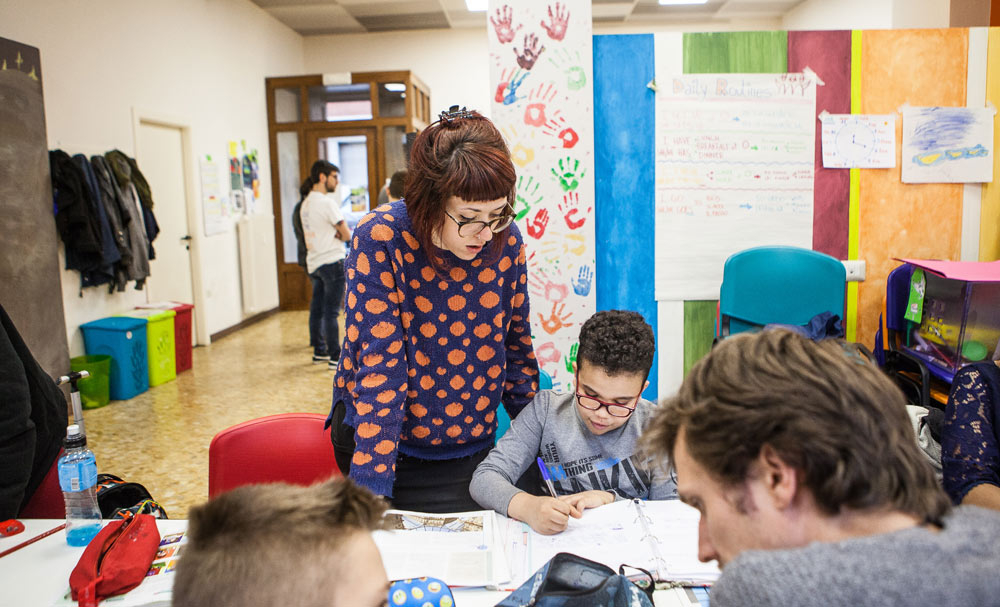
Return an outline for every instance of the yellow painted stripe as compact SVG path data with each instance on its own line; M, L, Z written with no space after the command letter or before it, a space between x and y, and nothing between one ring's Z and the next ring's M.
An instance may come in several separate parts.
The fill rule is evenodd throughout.
M994 181L984 185L980 215L980 230L979 261L992 261L1000 259L1000 180L1000 158L994 153ZM988 35L987 77L987 101L1000 107L1000 28L990 27ZM1000 149L1000 131L994 130L994 150Z
M849 215L848 259L858 259L859 251L859 210L860 170L855 168L850 170ZM862 32L855 29L852 33L851 74L851 112L857 114L862 112L861 103L861 50ZM857 332L858 292L858 282L847 282L847 288L845 306L845 336L848 341L855 341Z

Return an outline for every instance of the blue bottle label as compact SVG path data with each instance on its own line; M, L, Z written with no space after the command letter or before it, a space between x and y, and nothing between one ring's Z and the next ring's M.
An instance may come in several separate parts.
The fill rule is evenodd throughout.
M62 492L75 492L83 490L96 485L97 473L96 462L93 458L89 460L66 462L59 462L58 468L60 485Z

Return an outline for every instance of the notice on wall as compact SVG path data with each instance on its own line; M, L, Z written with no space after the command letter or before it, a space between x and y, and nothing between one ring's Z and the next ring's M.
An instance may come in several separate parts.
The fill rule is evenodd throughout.
M895 134L896 116L890 115L831 114L824 112L819 116L822 126L822 153L824 168L895 168Z
M222 198L217 165L208 158L204 158L199 162L201 189L201 196L205 236L210 236L228 231L229 222L226 207Z
M657 300L701 300L718 298L724 263L731 254L754 246L785 245L811 248L812 232L816 86L814 76L807 74L779 74L657 75L656 124L656 287Z
M902 164L902 182L907 183L974 183L991 182L993 178L993 128L995 108L933 107L908 107L903 107Z

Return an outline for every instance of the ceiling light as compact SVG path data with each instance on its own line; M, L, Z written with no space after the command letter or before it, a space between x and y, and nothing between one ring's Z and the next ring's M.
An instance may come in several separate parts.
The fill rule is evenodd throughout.
M659 0L659 5L691 5L706 4L708 0Z
M467 8L470 12L483 12L488 10L488 0L465 0Z

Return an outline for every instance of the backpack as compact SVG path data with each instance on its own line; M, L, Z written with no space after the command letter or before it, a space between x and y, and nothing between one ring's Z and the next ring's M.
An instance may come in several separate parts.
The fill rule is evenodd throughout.
M98 503L103 518L129 518L127 513L136 514L150 514L159 519L169 518L162 506L154 500L148 490L142 484L124 481L115 475L107 474L99 474L97 480L96 491Z

